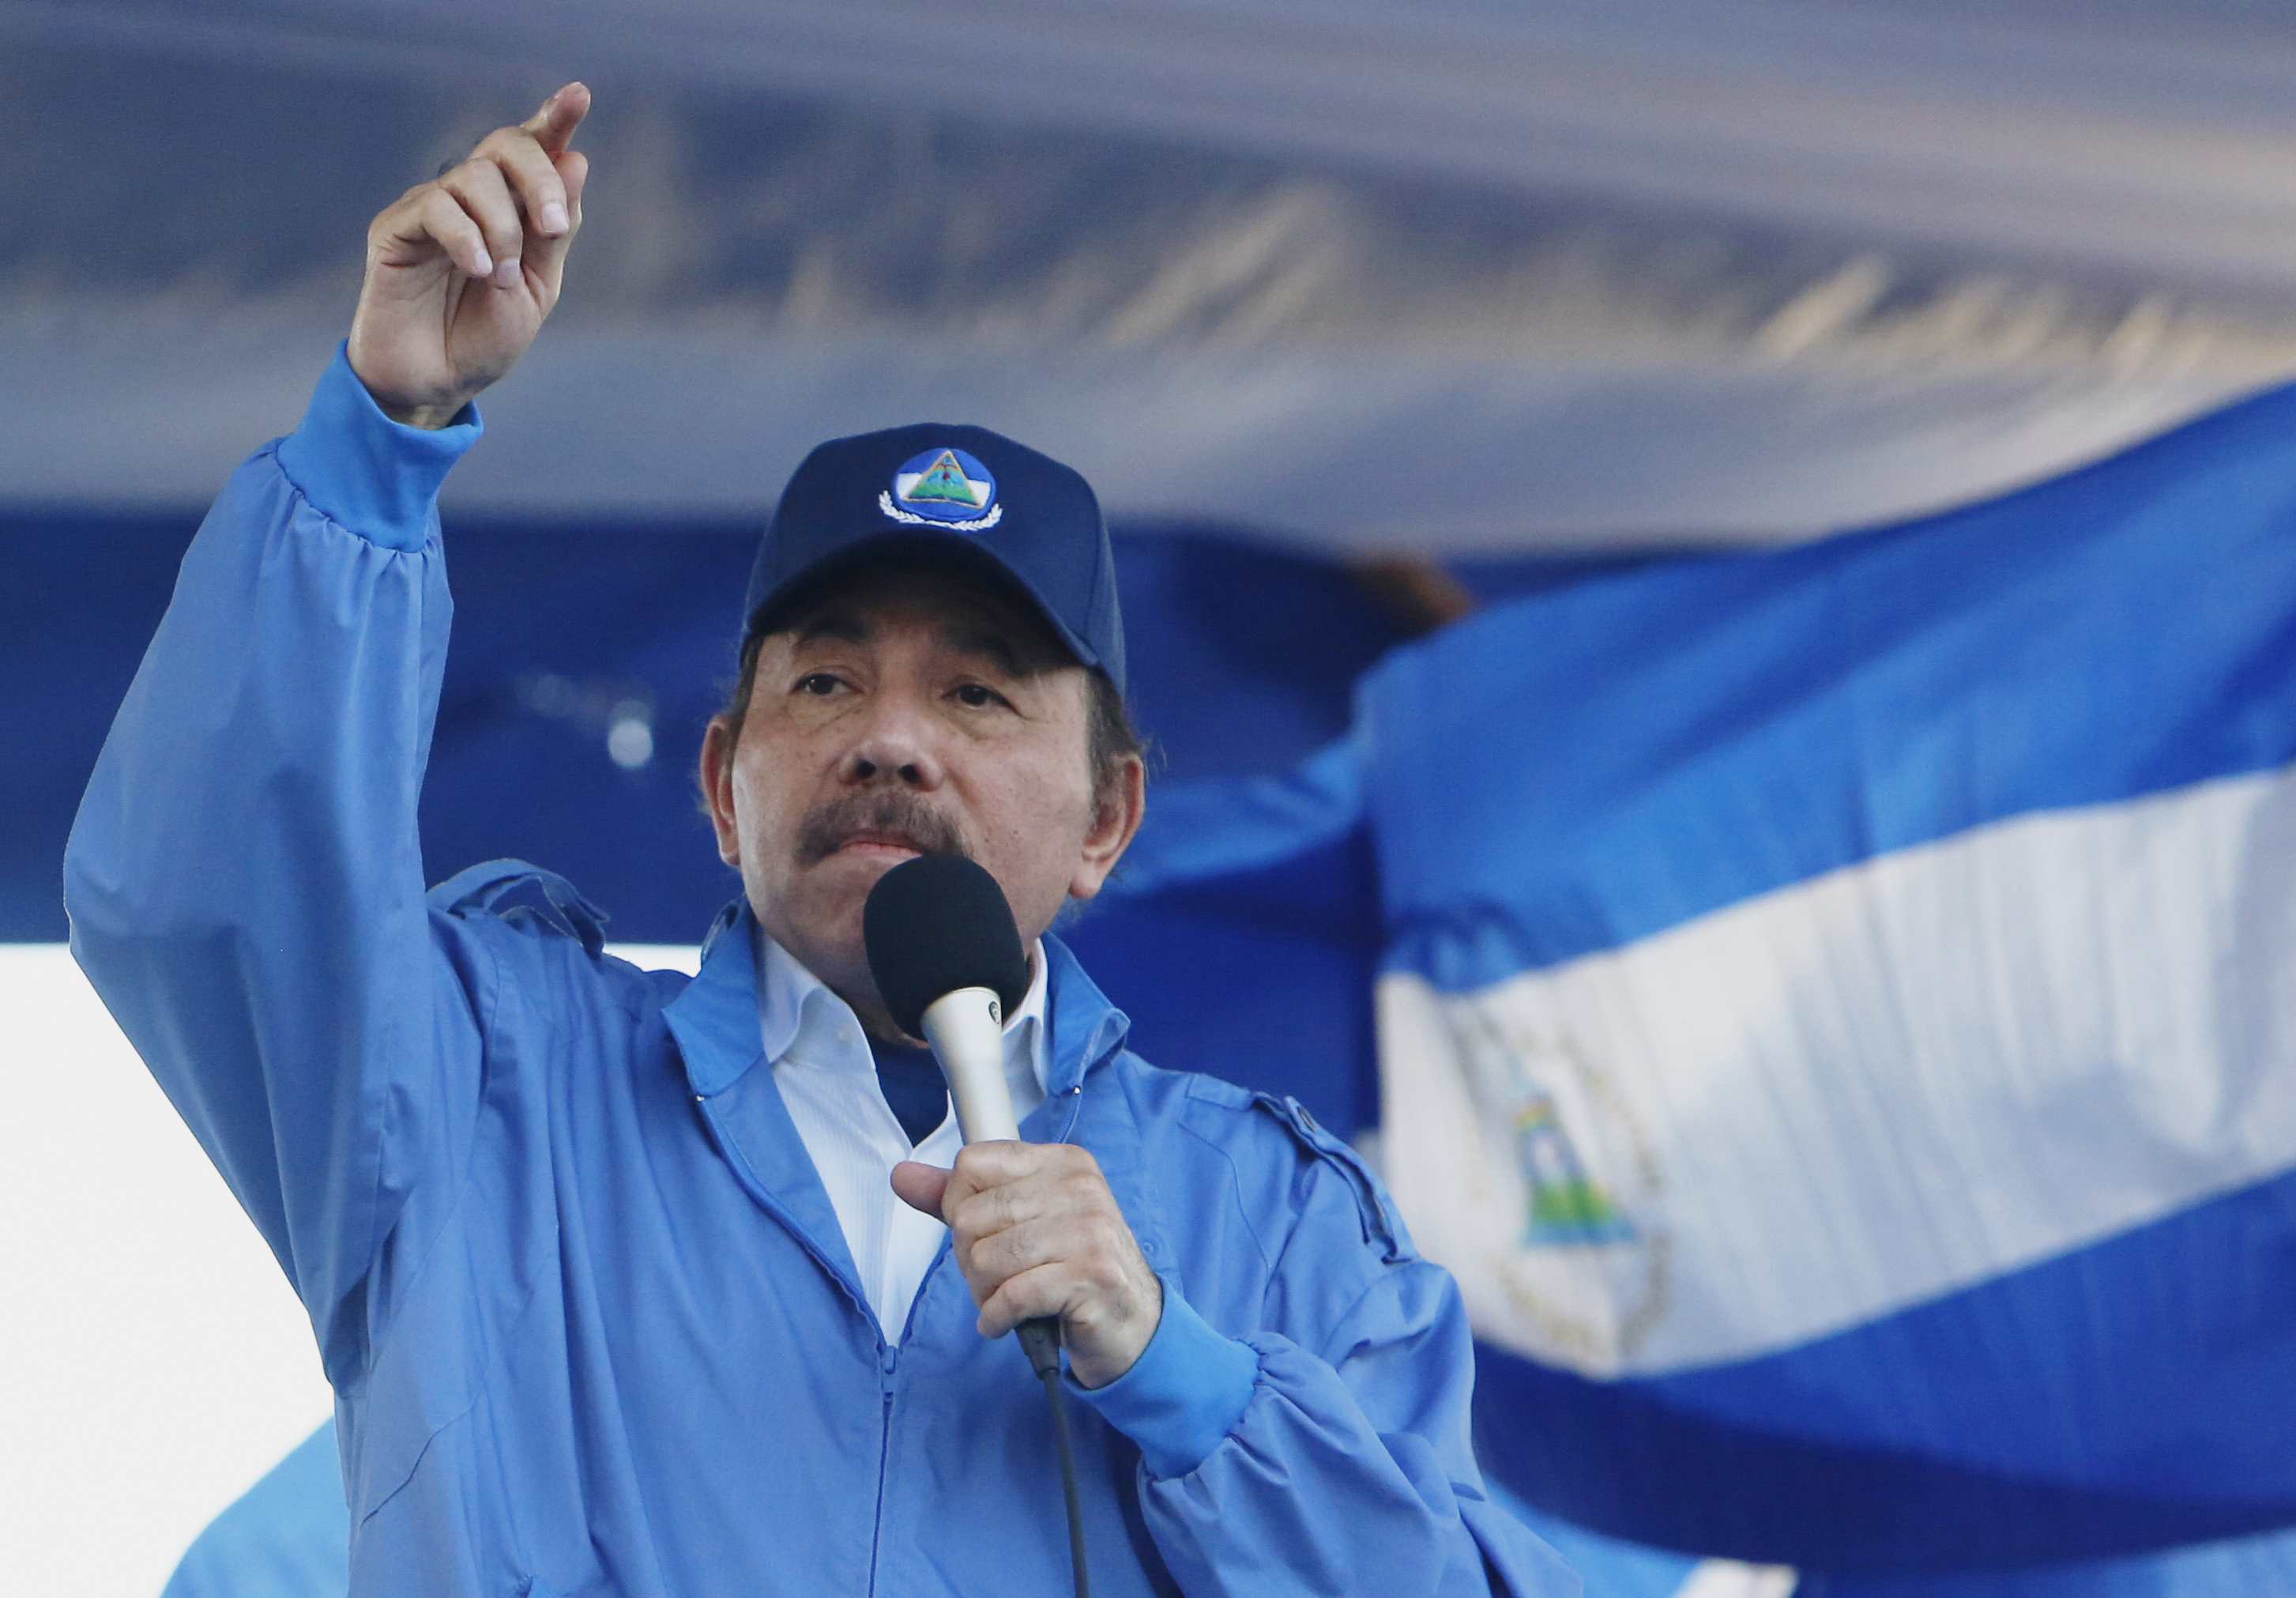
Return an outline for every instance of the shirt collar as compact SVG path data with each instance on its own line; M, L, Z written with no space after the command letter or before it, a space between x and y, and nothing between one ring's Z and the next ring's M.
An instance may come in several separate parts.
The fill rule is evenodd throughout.
M839 1061L871 1062L858 1021L850 1007L760 927L754 934L759 968L757 984L758 1021L764 1060L775 1066L801 1048L809 1063L833 1067ZM1040 1096L1048 1092L1047 1007L1049 960L1041 938L1030 945L1031 984L1006 1021L1003 1031L1008 1067L1017 1059L1024 1061Z

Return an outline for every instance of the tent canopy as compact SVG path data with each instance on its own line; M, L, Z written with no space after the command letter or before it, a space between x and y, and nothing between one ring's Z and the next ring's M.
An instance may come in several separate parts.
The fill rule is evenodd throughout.
M488 407L495 436L455 476L448 507L562 516L740 516L763 511L804 448L825 435L931 416L999 425L1080 465L1119 516L1236 524L1325 548L1489 549L1784 539L1956 502L2057 470L2296 367L2296 18L2253 3L1899 0L1851 9L1759 0L1554 4L530 4L430 0L0 1L0 503L176 509L201 503L248 446L288 426L348 312L369 215L568 76L595 87L591 211L561 317Z

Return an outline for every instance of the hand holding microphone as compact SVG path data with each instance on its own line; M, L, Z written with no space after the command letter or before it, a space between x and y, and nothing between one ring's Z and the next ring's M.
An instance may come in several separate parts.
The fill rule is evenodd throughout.
M1075 1145L1021 1143L1004 1077L1002 1023L1029 985L1028 964L1004 893L983 868L957 855L932 855L904 862L878 881L865 908L864 934L873 975L896 1025L931 1043L948 1079L966 1145L951 1172L910 1161L895 1167L892 1183L901 1198L950 1225L953 1252L980 1308L980 1330L990 1338L1018 1327L1040 1372L1058 1360L1051 1323L1057 1322L1077 1380L1091 1388L1123 1375L1148 1344L1161 1316L1162 1293L1091 1153Z

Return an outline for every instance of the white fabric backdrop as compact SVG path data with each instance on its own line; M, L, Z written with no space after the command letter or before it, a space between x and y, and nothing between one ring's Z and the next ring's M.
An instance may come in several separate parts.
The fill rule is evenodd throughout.
M152 1598L197 1532L327 1417L332 1404L307 1319L274 1257L61 945L0 944L0 1536L8 1591L47 1598ZM615 951L652 968L694 969L699 951L651 946Z

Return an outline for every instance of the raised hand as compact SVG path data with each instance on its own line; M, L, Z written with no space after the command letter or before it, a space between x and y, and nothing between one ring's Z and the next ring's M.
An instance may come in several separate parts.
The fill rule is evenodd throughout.
M579 226L587 160L567 146L590 106L589 90L578 81L557 90L526 123L496 130L437 180L416 185L376 217L369 230L365 275L348 344L349 364L385 413L399 422L429 428L445 426L467 401L504 375L527 350L558 299L566 253Z

